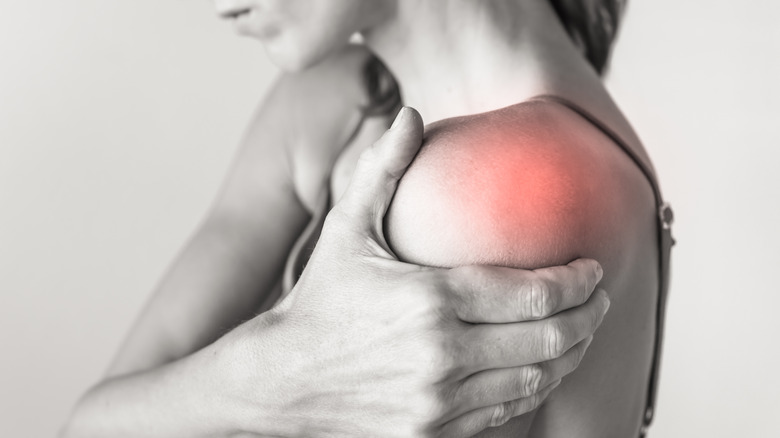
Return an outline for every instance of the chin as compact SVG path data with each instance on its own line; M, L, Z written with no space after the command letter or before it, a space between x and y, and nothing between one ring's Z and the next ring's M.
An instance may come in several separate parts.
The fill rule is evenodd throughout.
M299 51L285 50L280 50L280 48L270 45L266 45L266 51L269 57L274 64L281 69L288 72L298 72L309 68L317 64L327 57L328 53L307 53Z

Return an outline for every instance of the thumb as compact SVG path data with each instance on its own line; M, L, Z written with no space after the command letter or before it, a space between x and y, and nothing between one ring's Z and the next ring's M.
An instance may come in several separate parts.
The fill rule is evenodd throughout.
M337 206L352 220L351 226L370 230L378 236L382 236L382 221L395 193L399 181L421 147L423 134L423 123L420 114L412 108L403 106L390 128L379 140L361 154L349 186Z

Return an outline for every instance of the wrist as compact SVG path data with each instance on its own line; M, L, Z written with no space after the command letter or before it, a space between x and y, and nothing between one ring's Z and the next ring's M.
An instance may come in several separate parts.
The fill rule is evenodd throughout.
M296 401L306 396L299 392L305 389L290 378L290 372L301 350L294 334L279 311L268 311L236 328L216 342L200 351L198 360L207 363L201 369L208 369L210 374L217 378L207 378L214 394L222 394L225 398L221 401L222 417L229 420L222 428L235 436L291 437L304 436L306 420L302 412L298 412Z
M201 424L200 428L207 432L207 436L244 437L245 430L242 421L244 417L242 411L242 406L237 403L232 392L227 390L232 386L225 384L231 381L231 376L225 372L225 367L220 363L227 360L225 350L218 341L179 361L175 371L179 378L180 393L184 395L181 399L184 409L190 412L197 422Z

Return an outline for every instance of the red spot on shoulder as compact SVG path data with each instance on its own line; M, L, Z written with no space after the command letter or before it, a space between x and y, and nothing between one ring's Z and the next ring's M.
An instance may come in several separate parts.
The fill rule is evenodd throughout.
M386 233L390 245L403 260L434 266L453 266L474 263L534 267L556 263L561 259L574 258L571 241L582 235L580 215L587 215L589 210L585 204L593 199L595 190L587 177L588 159L577 147L564 141L543 112L523 114L524 120L507 120L507 115L490 113L485 116L453 119L435 124L427 131L424 147L401 181L385 221Z

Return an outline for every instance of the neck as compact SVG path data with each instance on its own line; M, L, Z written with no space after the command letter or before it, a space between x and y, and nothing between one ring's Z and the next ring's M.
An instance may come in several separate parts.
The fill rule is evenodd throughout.
M404 104L415 107L427 122L455 116L485 112L514 104L539 94L559 92L576 75L598 79L571 42L546 0L525 2L509 1L476 2L463 0L413 1L400 1L392 18L365 33L366 43L386 64L400 84Z

